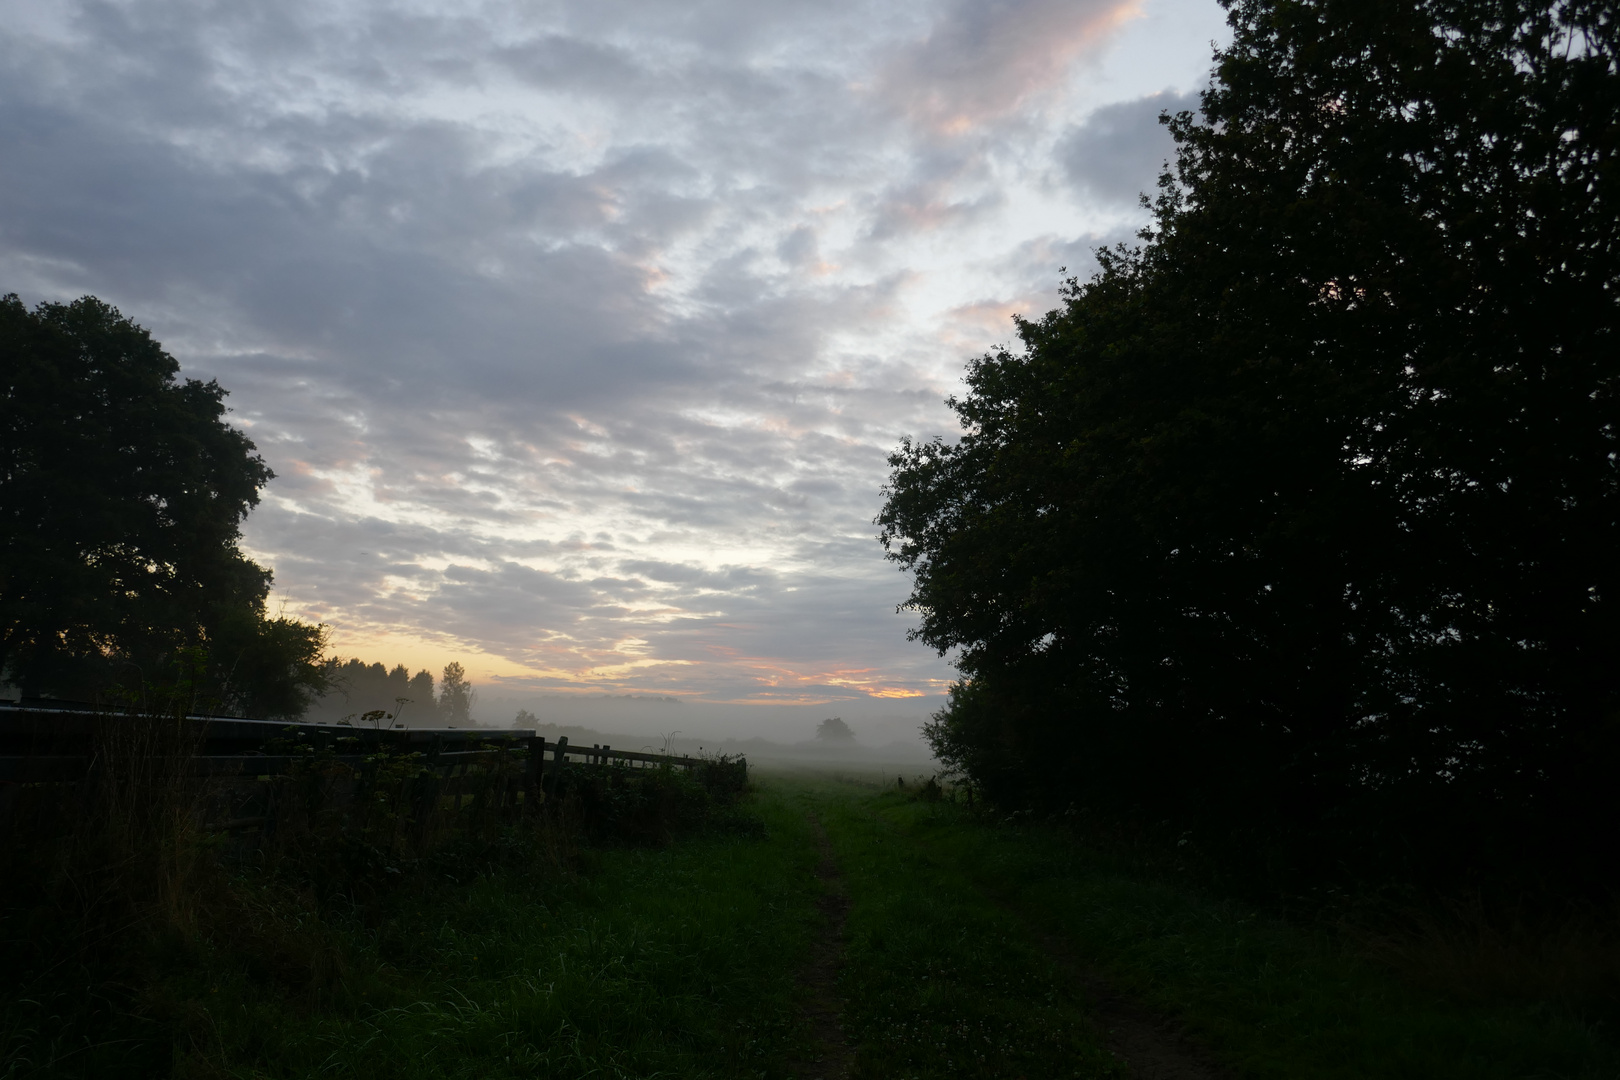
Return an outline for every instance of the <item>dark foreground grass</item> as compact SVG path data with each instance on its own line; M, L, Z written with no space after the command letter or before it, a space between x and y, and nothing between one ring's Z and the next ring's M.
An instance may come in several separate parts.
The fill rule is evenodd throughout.
M953 1041L952 1017L984 1028L1019 996L1037 1006L1039 1035L1020 1033L1013 1046L1047 1048L1040 1062L1008 1056L1001 1071L962 1069L959 1075L1070 1076L1098 1067L1079 1035L1058 1035L1071 1008L1065 991L1030 955L1028 940L1000 911L1011 911L1034 931L1059 936L1127 995L1187 1025L1233 1075L1262 1078L1588 1078L1620 1076L1620 1062L1602 1027L1567 1009L1536 1002L1481 1004L1418 988L1369 962L1329 932L1290 926L1185 886L1122 871L1057 828L987 824L953 804L911 801L901 792L847 784L804 789L802 797L819 804L850 871L857 936L851 952L850 994L864 1037L891 1045L861 1055L874 1066L902 1060L885 1025L920 1025L935 1048L934 1067L917 1075L945 1075L937 1066L941 1049L971 1046L972 1039ZM907 996L906 981L943 976L949 983L930 1008ZM862 1075L902 1075L877 1066ZM975 1001L975 983L984 980L986 993Z
M814 927L815 849L802 815L767 793L747 808L765 829L690 837L662 850L612 850L589 855L585 873L559 876L500 872L410 898L370 920L318 918L290 931L326 957L332 971L320 988L293 992L240 941L177 956L154 955L153 963L167 968L148 989L145 1013L163 1017L175 1043L160 1072L177 1076L414 1078L579 1077L779 1077L800 1046L794 975ZM127 1075L106 1048L52 1062L14 1058L8 1075Z
M876 783L801 776L764 777L729 829L690 836L663 848L595 851L571 872L505 864L431 888L403 890L379 908L343 911L237 882L236 922L151 943L144 969L105 1010L105 1028L78 1024L78 1041L56 1037L65 1000L9 990L0 1004L0 1077L160 1076L265 1078L784 1077L815 1054L797 975L825 941L818 924L818 849L807 816L814 812L828 833L850 901L838 987L859 1080L944 1077L1049 1078L1124 1077L1076 986L1041 948L1055 937L1130 997L1188 1026L1232 1076L1264 1078L1594 1078L1620 1075L1606 1032L1566 1005L1468 1002L1401 981L1328 932L1284 924L1175 881L1123 867L1056 828L986 823L950 803L918 802Z
M875 810L870 789L792 781L802 805L816 812L828 831L852 903L846 926L847 950L840 988L846 999L845 1029L855 1047L855 1075L870 1078L1086 1078L1126 1076L1119 1063L1105 1048L1080 999L1014 920L966 883L959 872L907 838Z

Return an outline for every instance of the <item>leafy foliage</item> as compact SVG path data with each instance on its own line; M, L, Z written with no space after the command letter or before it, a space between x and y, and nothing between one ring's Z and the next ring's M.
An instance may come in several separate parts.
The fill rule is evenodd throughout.
M967 395L950 401L966 429L961 441L902 444L879 521L890 557L914 572L919 639L956 655L964 678L930 729L937 750L1002 799L1082 803L1225 830L1244 851L1301 869L1310 858L1441 877L1527 859L1566 878L1609 873L1586 848L1620 821L1608 779L1620 757L1617 411L1620 85L1613 9L1594 3L1242 0L1229 7L1235 35L1196 116L1166 118L1180 148L1139 249L1106 252L1092 281L1069 280L1063 309L1018 325L1025 351L991 353L970 365Z
M205 646L214 663L207 691L226 706L256 715L296 715L321 683L322 628L265 614L271 574L239 551L240 523L272 474L244 433L224 422L226 391L214 381L177 380L178 366L149 333L94 297L27 310L15 294L0 298L0 670L27 692L96 698L115 686L141 688L163 679L184 646Z

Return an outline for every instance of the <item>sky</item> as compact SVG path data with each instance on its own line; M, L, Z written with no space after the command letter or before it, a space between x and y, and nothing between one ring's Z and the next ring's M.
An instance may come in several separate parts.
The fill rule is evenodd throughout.
M275 476L244 526L244 549L275 572L274 610L329 625L333 653L433 669L459 659L490 701L533 695L653 695L685 702L916 714L936 705L954 675L947 658L907 639L909 582L874 539L889 455L903 437L956 437L947 399L971 358L1015 339L1011 318L1056 307L1063 269L1086 276L1096 247L1129 240L1146 219L1138 203L1172 151L1157 114L1195 106L1226 25L1214 0L1028 0L765 3L719 0L353 3L294 0L152 0L94 3L0 0L0 288L31 303L96 294L151 330L191 377L217 379Z

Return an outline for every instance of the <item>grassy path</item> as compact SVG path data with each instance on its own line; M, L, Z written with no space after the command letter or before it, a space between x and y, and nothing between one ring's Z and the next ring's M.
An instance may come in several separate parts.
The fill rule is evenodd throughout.
M1092 1020L1082 996L1041 952L1013 915L987 900L924 847L908 842L873 808L870 789L799 782L794 794L823 819L852 899L847 924L847 961L840 983L846 1002L845 1027L855 1048L855 1077L1093 1078L1128 1075L1105 1045L1105 1035Z
M1345 1078L1591 1078L1620 1076L1620 1063L1598 1028L1544 1007L1464 1006L1405 986L1313 935L1180 887L1121 874L1054 832L985 825L952 805L914 802L876 784L803 776L763 777L751 805L763 832L692 837L664 850L610 850L581 877L544 879L497 873L468 887L446 888L370 924L313 923L271 951L279 960L245 964L241 942L213 956L175 958L150 1012L179 1034L162 1071L118 1068L116 1047L85 1052L44 1070L38 1060L8 1062L0 1077L104 1075L265 1078L352 1077L367 1080L525 1077L906 1078ZM326 974L303 988L275 973L274 963Z
M843 1080L852 1070L852 1052L843 1020L844 1008L838 983L846 961L846 924L850 903L843 877L824 827L813 811L808 815L819 855L816 871L823 889L818 903L821 915L819 929L799 972L804 994L799 1008L810 1034L809 1053L794 1065L793 1073L805 1080Z

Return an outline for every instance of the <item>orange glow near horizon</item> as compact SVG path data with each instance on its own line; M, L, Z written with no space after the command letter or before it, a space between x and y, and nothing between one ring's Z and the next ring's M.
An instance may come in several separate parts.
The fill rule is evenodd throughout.
M880 700L905 700L944 694L949 680L927 679L908 686L873 668L834 667L829 669L801 667L786 659L746 655L729 646L710 645L709 660L663 659L633 652L579 649L570 645L546 644L526 650L530 658L549 653L553 663L528 662L478 648L448 635L428 637L404 628L372 627L356 629L335 621L329 623L328 656L429 671L437 681L446 663L461 662L474 684L520 692L589 696L606 693L656 695L718 704L805 705L831 702L839 699L817 688L836 687ZM321 622L318 611L302 611L289 602L280 608L290 616ZM710 696L701 684L730 686L729 690ZM738 684L753 685L754 691L737 693Z

